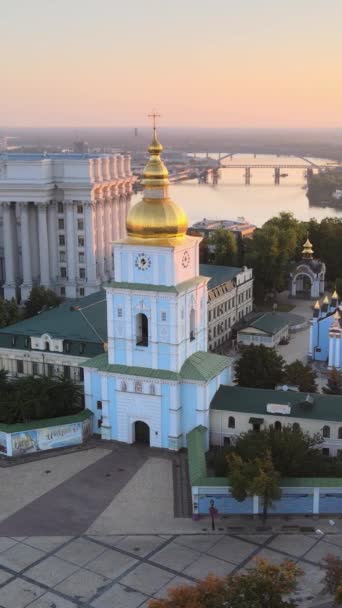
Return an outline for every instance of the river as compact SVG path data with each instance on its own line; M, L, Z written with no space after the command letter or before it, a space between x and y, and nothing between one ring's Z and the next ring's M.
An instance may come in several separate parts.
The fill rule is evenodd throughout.
M244 183L244 169L232 168L234 164L253 163L268 164L304 164L303 160L296 157L281 157L270 155L257 155L237 154L231 161L225 160L231 168L220 169L221 176L218 185L206 184L198 184L197 180L193 180L174 184L170 188L171 198L185 209L189 219L189 225L205 217L211 219L236 219L241 216L259 227L271 217L282 211L291 211L300 220L308 220L313 217L320 220L328 216L342 216L342 206L338 209L325 206L310 206L306 194L305 186L306 182L303 169L284 169L281 173L288 173L287 177L282 178L279 186L274 186L273 169L251 169L251 183L248 187ZM327 164L332 161L324 159L310 159L314 162ZM141 198L141 192L132 197L132 205ZM218 156L211 153L212 157Z

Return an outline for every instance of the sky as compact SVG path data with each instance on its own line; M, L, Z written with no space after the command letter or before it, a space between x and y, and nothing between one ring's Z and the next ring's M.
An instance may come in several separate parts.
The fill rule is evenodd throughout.
M147 116L154 107L158 108L164 126L215 127L342 127L342 0L39 0L0 0L0 125L25 127L140 126L149 124Z

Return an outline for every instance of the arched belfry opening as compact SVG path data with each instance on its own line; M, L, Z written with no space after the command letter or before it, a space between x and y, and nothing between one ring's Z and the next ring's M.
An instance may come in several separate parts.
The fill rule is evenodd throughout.
M141 346L148 347L148 320L147 316L143 313L136 314L136 345Z

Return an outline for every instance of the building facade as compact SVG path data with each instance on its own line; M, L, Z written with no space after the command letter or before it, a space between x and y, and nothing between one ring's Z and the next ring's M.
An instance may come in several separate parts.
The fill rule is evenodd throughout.
M227 358L207 352L207 326L208 278L199 274L199 245L201 238L187 236L187 219L183 210L170 199L168 192L168 172L160 157L162 149L155 132L149 150L150 158L144 170L143 185L143 199L130 210L127 219L127 239L114 242L114 281L106 287L107 305L108 352L89 360L84 366L85 395L86 407L94 413L95 422L94 430L100 430L103 439L113 439L129 443L139 439L152 446L176 450L186 446L186 433L199 424L208 427L210 402L219 386L231 380L231 363Z
M253 344L256 345L263 345L271 348L288 339L289 335L289 323L288 318L280 313L264 313L248 325L237 332L237 340L238 344L246 346Z
M18 298L26 300L34 284L54 289L59 295L73 298L96 292L102 283L113 278L113 262L111 241L126 236L125 222L130 203L133 180L129 155L47 154L23 154L11 153L0 156L0 281L5 299Z
M253 310L253 270L247 267L239 268L204 264L200 264L200 271L202 275L211 277L208 284L208 349L212 351L218 348L228 340L230 339L234 325L241 320Z
M193 235L200 235L207 238L216 231L222 229L233 232L237 237L242 238L251 237L256 227L255 225L251 224L244 218L239 218L236 220L212 220L206 218L193 224L188 230L188 234Z
M341 311L337 292L335 290L330 300L326 295L321 303L317 299L313 312L313 316L310 322L310 332L308 356L312 361L318 361L325 362L329 368L333 368L342 369L342 332Z

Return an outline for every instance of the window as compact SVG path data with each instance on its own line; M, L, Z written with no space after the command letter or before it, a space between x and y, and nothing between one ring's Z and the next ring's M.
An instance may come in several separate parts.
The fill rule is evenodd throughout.
M139 313L136 317L136 345L141 346L148 347L148 320L147 316L143 313Z
M82 298L85 294L85 292L84 288L81 287L79 291L80 291L80 295Z
M156 385L152 384L150 386L150 393L151 395L155 395L155 386Z
M127 386L126 382L122 381L121 384L121 391L126 392L127 390Z
M85 268L80 268L79 271L79 277L82 279L86 278L85 277Z
M50 351L50 345L49 341L45 341L44 350L46 351Z
M81 204L77 204L77 212L78 214L82 214L83 212L83 205Z
M79 369L79 378L80 382L83 382L84 380L84 371L82 367L80 368Z
M61 287L60 293L61 291L61 296L65 296L65 287Z
M138 380L135 384L135 392L140 393L142 393L142 383L139 381Z
M161 312L161 319L162 321L166 321L166 312L162 311L164 312Z
M61 202L59 202L58 205L58 213L63 213L64 211L63 203Z
M66 253L65 251L61 251L59 256L60 258L60 262L65 262L66 260Z
M16 336L12 336L11 341L12 346L15 346L16 344Z
M282 427L282 425L280 421L276 421L274 425L275 430L277 431L281 431Z
M260 424L258 423L253 423L253 431L256 432L260 432Z
M64 230L64 220L65 219L61 218L59 219L58 220L58 229L60 230Z
M83 343L81 343L79 347L79 350L80 354L84 354L86 347L87 346Z
M338 432L338 439L342 439L342 427L339 427Z
M83 230L84 228L84 224L83 220L77 220L77 229L79 230Z
M29 348L30 346L30 338L26 337L24 342L25 348Z
M103 401L99 400L97 402L97 408L98 410L102 410L102 402Z
M81 251L78 255L79 263L84 263L85 261L85 254L82 252Z
M330 452L329 448L322 448L322 455L327 456L331 455L330 454Z
M38 367L38 363L36 362L32 362L32 375L38 375L39 371Z
M117 313L118 318L122 318L123 314L123 310L120 306L119 308L118 306Z
M330 427L326 425L325 425L322 430L322 434L324 438L330 438Z
M102 425L102 417L97 420L97 425L98 429L100 429Z
M65 246L65 236L63 235L59 235L59 245L61 246Z
M22 374L24 373L24 369L23 362L22 360L17 360L17 373Z
M195 311L196 310L192 309L190 315L190 341L196 340L195 339Z
M53 364L48 364L47 367L48 376L51 377L54 375L54 368Z
M227 447L230 445L230 438L226 436L225 436L223 441L223 445Z
M66 278L67 274L66 276L66 267L60 267L60 271L61 275L62 278Z
M229 416L228 423L228 428L230 428L234 429L235 427L235 418L233 416Z
M65 343L65 352L69 353L71 349L71 342L67 341Z
M80 247L84 247L84 242L85 244L84 237L78 237L78 246Z
M64 378L70 379L70 366L63 366L63 372Z

